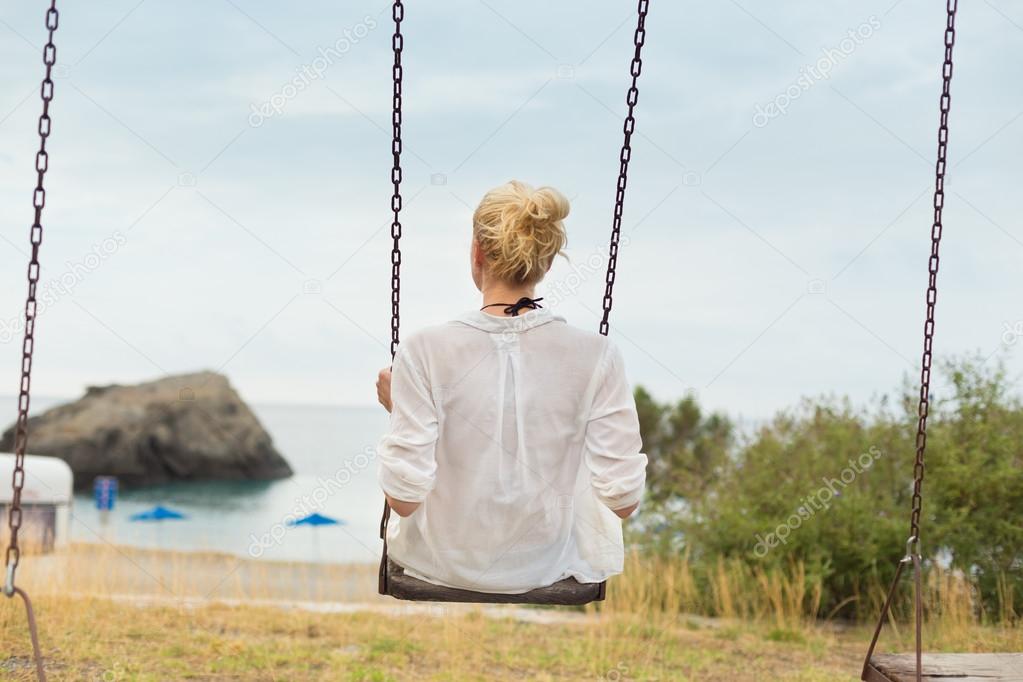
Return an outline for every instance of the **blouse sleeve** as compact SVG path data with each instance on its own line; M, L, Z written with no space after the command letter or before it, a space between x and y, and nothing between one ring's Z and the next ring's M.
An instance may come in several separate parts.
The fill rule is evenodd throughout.
M619 350L610 344L605 356L603 378L595 393L585 437L585 461L590 471L593 488L599 500L614 511L637 504L642 498L645 486L647 456L641 452L642 444L635 401L624 371L624 363Z
M426 378L405 349L399 346L392 367L391 387L392 407L389 431L379 442L377 450L379 461L379 481L383 491L393 499L406 502L422 502L433 488L436 480L436 468L435 447L438 436L438 422L437 413Z

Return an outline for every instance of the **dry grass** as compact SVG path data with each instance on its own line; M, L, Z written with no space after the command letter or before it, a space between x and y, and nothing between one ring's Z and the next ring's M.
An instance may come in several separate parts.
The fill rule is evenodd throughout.
M691 565L687 556L675 558L651 557L634 553L628 556L625 574L614 581L615 599L608 602L608 607L634 611L633 604L642 605L642 609L677 614L698 614L732 620L737 619L771 624L780 628L800 628L818 620L821 598L821 584L808 580L803 566L796 565L786 572L752 568L743 562L720 559L709 568L699 570Z
M669 560L631 556L625 575L611 582L608 602L582 610L534 610L466 607L409 607L376 596L373 566L322 566L240 561L232 557L79 546L57 557L27 557L19 579L35 598L48 669L53 680L667 680L792 681L855 680L868 633L864 627L840 627L817 620L821 592L798 566L787 572L758 572L724 560L713 567L710 590L698 587L704 579L684 558ZM950 573L931 577L928 584L929 613L944 617L927 625L930 648L945 650L1023 650L1023 635L1017 626L980 626L970 587ZM31 679L23 615L17 602L0 600L0 652L14 652L0 663L2 679ZM911 646L902 612L902 627L887 630L882 644L888 650ZM372 610L342 613L345 603Z
M324 614L261 607L231 607L215 604L197 608L159 606L142 608L98 598L69 599L49 596L36 599L51 678L61 680L516 680L525 679L548 680L852 680L860 642L821 631L792 642L755 629L631 617L627 618L593 615L576 621L553 624L524 623L514 618L485 618L480 610L456 611L437 618L396 609L391 616L376 613ZM30 679L25 638L20 629L22 615L6 603L0 611L0 646L23 656L5 663L9 679Z
M823 620L830 620L837 608L828 613L822 613L822 587L820 581L809 577L803 565L795 562L786 569L768 569L739 560L720 558L709 566L693 566L687 556L666 558L633 553L627 558L625 574L615 579L615 593L624 596L624 608L628 610L630 604L641 604L645 610L656 610L679 614L692 613L721 618L769 623L781 628L800 628ZM1020 620L1011 601L1012 592L1004 580L998 607L991 613L983 609L975 587L959 572L930 567L926 570L923 599L925 618L948 629L967 629L982 625L1010 629ZM842 605L857 601L866 620L874 620L880 609L889 585L874 581L862 587L863 593L849 598ZM909 618L912 587L908 570L894 610L899 619Z

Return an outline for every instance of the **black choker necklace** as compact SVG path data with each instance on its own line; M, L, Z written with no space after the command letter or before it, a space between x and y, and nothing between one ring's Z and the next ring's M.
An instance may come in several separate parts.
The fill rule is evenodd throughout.
M490 307L501 306L505 306L504 313L511 316L517 316L520 311L525 308L534 309L543 308L538 302L544 299L542 297L536 298L522 297L515 304L499 303L488 304L482 307L481 311Z

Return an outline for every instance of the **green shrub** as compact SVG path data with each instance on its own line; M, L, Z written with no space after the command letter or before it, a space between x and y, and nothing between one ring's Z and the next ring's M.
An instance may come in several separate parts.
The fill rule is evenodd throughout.
M916 418L916 392L907 388L895 407L884 397L871 409L853 406L847 399L828 397L803 400L797 407L783 411L753 433L740 438L730 420L722 414L704 415L692 398L661 406L641 388L635 391L645 449L649 455L647 512L636 531L637 539L655 552L687 552L694 565L710 565L720 557L737 558L769 570L804 565L810 581L822 584L822 613L865 617L877 609L877 594L890 580L909 534ZM967 575L979 590L981 606L999 618L1010 618L1023 593L1023 404L1011 393L1003 366L990 366L978 358L965 358L943 365L941 375L948 380L950 395L931 402L921 544L926 560L943 562Z

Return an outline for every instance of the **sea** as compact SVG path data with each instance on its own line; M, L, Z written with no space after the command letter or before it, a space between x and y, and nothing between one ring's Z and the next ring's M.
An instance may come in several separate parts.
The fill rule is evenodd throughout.
M327 563L372 563L379 560L381 545L378 527L384 499L377 484L376 444L389 422L383 408L276 405L250 405L295 473L291 478L274 481L221 481L187 482L119 490L112 512L97 511L91 490L77 493L71 506L71 541L187 551L215 551L258 560ZM182 518L154 521L132 520L133 516L150 510L159 505L180 514ZM335 522L321 525L297 524L293 522L315 514ZM42 399L32 403L36 414L61 401Z

